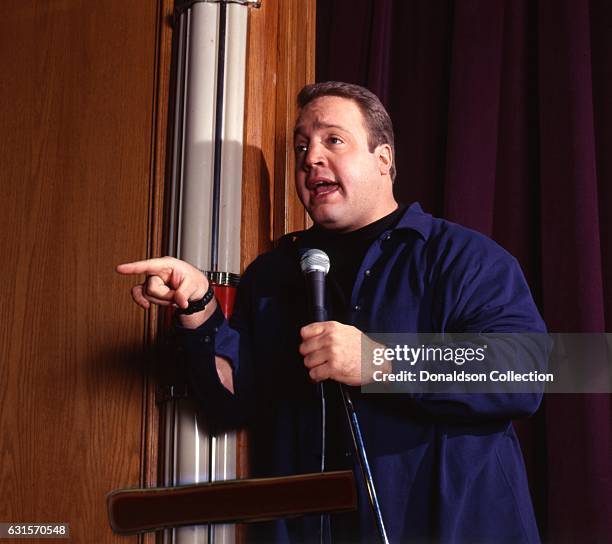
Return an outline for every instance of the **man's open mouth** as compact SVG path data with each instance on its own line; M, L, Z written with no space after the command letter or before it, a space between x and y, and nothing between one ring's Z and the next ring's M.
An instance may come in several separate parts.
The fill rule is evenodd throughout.
M321 196L332 193L339 189L339 184L331 181L317 180L317 181L309 184L309 190L316 196Z

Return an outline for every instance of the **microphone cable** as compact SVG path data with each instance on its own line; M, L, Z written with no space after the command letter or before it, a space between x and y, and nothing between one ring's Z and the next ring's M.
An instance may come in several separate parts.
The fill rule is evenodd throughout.
M320 468L321 472L325 472L326 462L326 400L323 381L319 385L321 412L321 466ZM325 531L325 522L326 514L322 513L320 516L320 543L324 544L325 538L324 539Z

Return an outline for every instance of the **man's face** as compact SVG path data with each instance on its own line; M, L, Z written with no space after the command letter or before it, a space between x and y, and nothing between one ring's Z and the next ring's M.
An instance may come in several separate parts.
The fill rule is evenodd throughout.
M314 222L327 229L345 232L355 230L373 222L394 210L396 206L392 193L392 183L388 174L391 166L391 151L388 145L378 146L373 152L369 152L367 132L362 113L353 100L332 96L316 98L302 109L296 123L294 136L295 152L295 179L298 196Z

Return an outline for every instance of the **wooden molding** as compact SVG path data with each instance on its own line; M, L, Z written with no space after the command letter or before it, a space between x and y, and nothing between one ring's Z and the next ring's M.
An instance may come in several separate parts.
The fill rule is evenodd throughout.
M153 118L151 138L151 149L149 209L149 225L148 258L162 255L163 249L166 176L168 160L167 148L168 142L168 124L170 93L170 80L172 57L172 29L171 22L174 9L174 0L159 0L157 16L155 66L155 80L156 90L153 103ZM158 485L160 435L160 416L156 401L157 386L154 369L157 359L149 349L148 368L145 374L143 412L141 464L141 487L149 488ZM152 347L157 342L160 325L159 313L156 306L148 312L144 343ZM147 544L154 544L157 536L153 533L141 535L140 542Z

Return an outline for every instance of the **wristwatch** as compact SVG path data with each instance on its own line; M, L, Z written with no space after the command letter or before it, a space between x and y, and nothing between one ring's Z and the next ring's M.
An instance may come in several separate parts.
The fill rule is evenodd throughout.
M212 286L209 282L209 286L207 291L201 299L193 301L189 301L188 307L183 309L179 307L175 311L177 315L190 315L204 310L214 297L214 291Z

